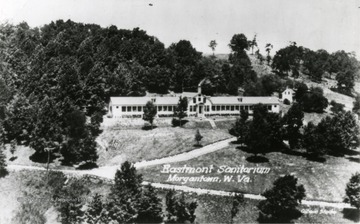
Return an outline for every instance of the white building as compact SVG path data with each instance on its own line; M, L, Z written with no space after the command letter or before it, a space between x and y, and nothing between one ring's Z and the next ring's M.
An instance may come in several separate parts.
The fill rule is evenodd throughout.
M199 84L198 93L189 93L189 92L181 94L182 97L186 97L188 101L188 106L187 113L189 117L199 117L222 116L236 116L240 115L240 110L242 109L246 110L252 115L253 106L260 103L266 105L269 111L276 113L280 113L279 99L276 97L255 97L233 96L218 96L212 97L203 95L201 92L201 88ZM157 108L157 117L171 117L179 101L179 96L168 96L164 97L160 96L144 97L111 97L109 105L109 115L115 118L134 118L136 117L141 118L143 114L143 109L148 101L152 101Z
M295 92L294 90L287 87L282 93L281 100L281 101L285 101L283 100L288 99L291 104L293 101L293 97L294 99Z

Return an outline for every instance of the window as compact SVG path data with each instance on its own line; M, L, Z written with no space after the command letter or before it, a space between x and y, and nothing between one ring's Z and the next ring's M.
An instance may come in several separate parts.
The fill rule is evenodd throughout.
M168 106L164 106L164 111L168 111Z
M206 102L206 98L204 96L203 101L205 104Z
M162 111L162 106L158 106L158 111Z
M133 106L132 110L136 112L137 111L137 107L135 106Z
M138 111L141 112L142 111L142 107L140 106L138 106Z
M201 100L201 97L198 97L198 102L202 101Z
M251 109L249 110L253 110L253 106L248 107Z
M271 110L271 105L268 105L267 108L269 110Z
M221 107L219 106L216 107L218 112L219 111L221 110Z
M193 100L193 103L196 104L196 98L194 96Z
M239 106L236 106L235 109L236 110L238 111L239 110Z
M127 112L131 112L131 106L128 106L127 108Z
M231 106L231 111L234 111L234 106Z
M193 111L193 107L191 105L189 108L190 113L191 112Z
M249 110L249 106L245 106L245 110Z
M215 111L216 109L216 107L214 106L212 106L212 111Z
M173 106L169 106L169 111L173 111Z
M122 106L122 112L126 112L126 107L124 106Z
M226 110L229 111L230 110L230 106L226 106Z
M221 107L222 112L223 111L225 110L225 106L223 104Z

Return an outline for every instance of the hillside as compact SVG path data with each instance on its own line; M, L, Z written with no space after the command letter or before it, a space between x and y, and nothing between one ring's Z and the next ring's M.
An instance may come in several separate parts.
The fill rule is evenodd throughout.
M337 102L337 103L341 103L345 105L345 110L352 110L353 106L353 102L355 101L354 97L350 97L346 95L335 92L331 90L330 89L331 86L336 86L337 83L336 80L329 79L323 78L322 82L321 83L317 83L312 81L305 75L300 73L300 77L294 80L298 81L303 82L309 87L319 87L323 89L324 93L324 95L328 100L330 102L333 100ZM266 62L260 63L260 61L253 55L249 55L254 71L257 73L258 77L260 77L267 74L272 74L272 70L271 67L266 64ZM355 83L354 91L360 94L360 83L359 81Z

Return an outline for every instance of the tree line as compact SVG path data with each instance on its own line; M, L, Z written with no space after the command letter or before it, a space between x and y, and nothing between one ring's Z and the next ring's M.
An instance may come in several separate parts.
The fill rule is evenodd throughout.
M3 144L13 141L17 144L28 145L37 151L31 158L37 161L46 161L47 151L51 151L52 159L56 152L61 155L65 164L76 164L83 161L95 162L97 158L95 138L101 133L100 126L110 96L144 96L146 91L164 94L169 92L196 91L198 83L206 77L210 81L203 83L203 93L207 95L224 94L237 95L239 86L245 89L245 95L270 95L275 91L280 91L293 82L278 75L270 74L259 78L253 69L247 51L257 48L256 35L251 41L243 34L235 34L229 42L231 53L228 60L220 60L215 57L205 57L193 47L190 41L182 40L167 47L155 37L138 28L132 30L118 29L115 25L104 28L98 25L78 23L71 21L58 20L40 27L31 28L24 22L17 25L7 24L0 24L0 139ZM354 62L348 54L339 54L337 62L338 67L332 70L345 72L345 67ZM216 41L211 41L209 46L215 51ZM267 51L269 58L272 45L267 44ZM274 56L273 67L277 64L278 56ZM274 67L279 73L288 71ZM180 121L184 111L178 111ZM284 58L292 63L291 55ZM290 49L300 48L295 45ZM259 49L255 54L260 55Z

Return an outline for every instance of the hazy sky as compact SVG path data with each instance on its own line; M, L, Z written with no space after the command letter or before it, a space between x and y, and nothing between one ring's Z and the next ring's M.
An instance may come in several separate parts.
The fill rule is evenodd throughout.
M156 36L167 46L182 39L190 40L196 49L205 53L210 53L209 41L215 39L218 44L216 53L229 53L228 45L232 36L237 33L244 33L250 40L256 32L260 49L263 54L265 43L273 43L274 51L289 44L289 41L294 41L303 46L313 49L325 49L331 52L341 49L349 52L355 51L359 59L360 53L360 0L0 0L0 22L7 21L13 23L25 21L31 26L40 26L54 20L61 19L65 20L70 19L77 22L95 23L104 27L115 25L119 28L126 28L130 29L137 27L146 30L148 34Z

